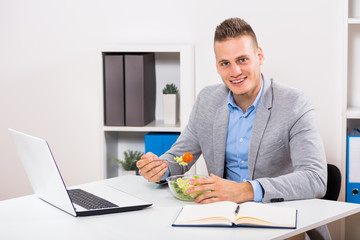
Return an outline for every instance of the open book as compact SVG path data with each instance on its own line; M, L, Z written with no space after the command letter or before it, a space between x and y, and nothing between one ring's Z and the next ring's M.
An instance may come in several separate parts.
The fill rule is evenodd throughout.
M294 208L275 206L261 203L251 202L247 202L239 204L229 201L223 201L202 205L198 204L192 205L185 205L180 212L172 226L225 226L234 227L238 226L257 227L286 228L295 229L297 222L297 210Z

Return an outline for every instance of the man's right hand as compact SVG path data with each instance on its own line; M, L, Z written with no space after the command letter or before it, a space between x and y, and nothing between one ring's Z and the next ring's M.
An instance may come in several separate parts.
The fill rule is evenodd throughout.
M166 161L161 161L158 156L150 152L149 152L144 155L141 158L136 164L139 170L139 174L141 175L150 182L158 182L161 180L168 168L168 162Z

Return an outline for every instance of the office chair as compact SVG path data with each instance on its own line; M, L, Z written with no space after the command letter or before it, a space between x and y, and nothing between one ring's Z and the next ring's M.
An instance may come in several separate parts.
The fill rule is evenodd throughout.
M327 164L328 177L327 182L327 188L325 196L322 198L324 199L337 201L340 192L341 184L341 173L337 166L331 164Z
M339 169L334 165L330 164L327 164L327 172L328 176L327 183L327 188L325 196L322 199L337 201L340 192L341 182L341 173ZM306 233L311 240L317 240L332 239L326 224L315 229L306 232Z

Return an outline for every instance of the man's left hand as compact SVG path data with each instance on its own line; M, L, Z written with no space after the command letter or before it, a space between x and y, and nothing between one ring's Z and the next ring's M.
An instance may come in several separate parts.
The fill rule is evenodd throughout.
M236 203L239 203L247 201L254 201L254 192L251 183L245 182L239 183L222 178L219 177L211 173L209 178L202 178L189 180L191 185L198 185L187 189L187 194L204 191L204 193L198 196L195 200L195 202L204 204L209 203L220 201L232 201Z

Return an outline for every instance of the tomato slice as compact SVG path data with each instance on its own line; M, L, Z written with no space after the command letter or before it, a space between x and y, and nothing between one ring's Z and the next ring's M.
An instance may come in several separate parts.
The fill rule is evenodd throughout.
M193 159L193 155L190 153L184 153L182 157L183 161L186 163L188 163L192 161Z

